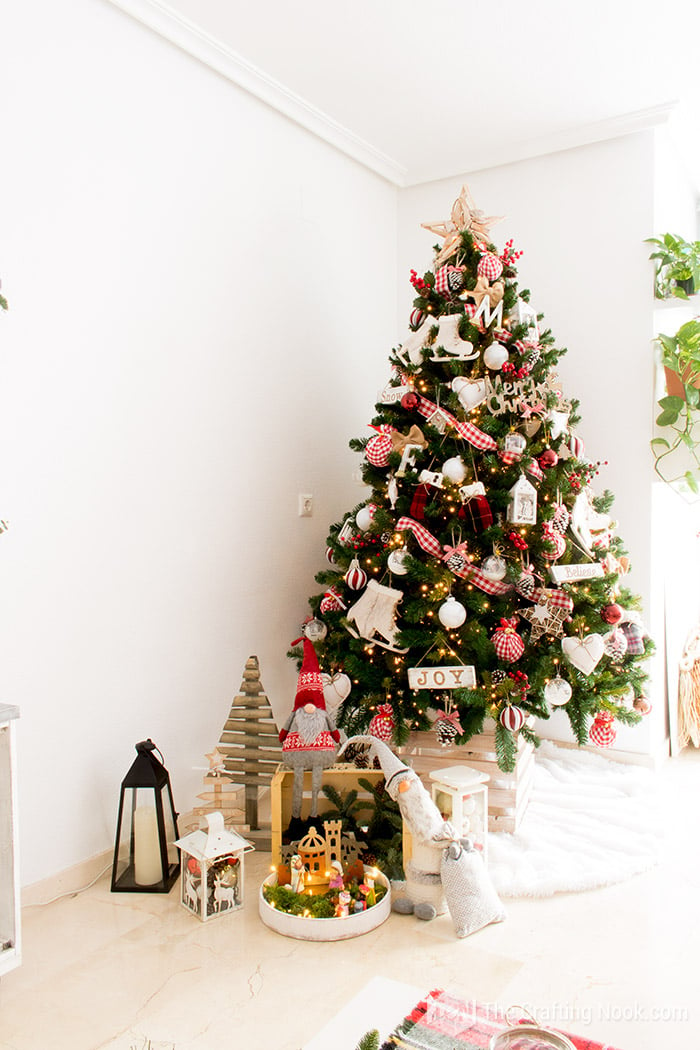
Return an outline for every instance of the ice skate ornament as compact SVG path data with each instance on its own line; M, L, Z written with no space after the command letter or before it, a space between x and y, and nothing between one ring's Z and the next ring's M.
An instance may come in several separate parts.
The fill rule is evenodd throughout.
M408 652L408 648L399 648L396 644L396 634L398 630L395 617L396 608L403 597L403 592L378 583L375 579L369 579L366 590L354 605L348 610L346 629L354 638L362 638L381 647L400 654ZM349 624L354 622L356 630Z
M473 345L470 341L462 339L459 335L458 328L463 315L459 314L442 315L437 321L439 330L432 344L432 354L429 359L434 362L457 361L467 361L474 360L479 357L479 350L474 351Z
M369 759L378 758L385 780L386 790L391 799L398 804L402 819L412 838L412 855L406 866L406 897L394 901L394 910L428 920L449 909L458 936L464 936L488 924L505 918L505 913L492 885L480 854L475 853L468 839L459 839L453 825L444 820L437 807L415 771L403 763L384 742L371 736L355 736L346 741L339 754L350 744L370 744ZM470 857L471 864L457 866L450 862L461 857L463 853Z
M488 243L490 239L490 227L503 220L504 216L485 216L483 212L476 208L467 185L463 185L460 195L453 204L449 221L422 223L421 227L438 235L444 242L434 261L434 267L438 268L460 249L462 232L469 232L477 243Z
M312 796L310 816L315 818L318 814L317 801L322 782L323 769L333 764L340 735L326 709L322 682L315 650L308 638L304 637L292 642L293 647L303 641L304 653L302 666L298 676L297 691L293 710L278 737L283 746L283 763L294 771L292 799L292 820L299 820L301 816L304 770L310 770L312 774Z
M438 321L433 315L426 315L418 329L409 333L396 352L397 357L406 365L410 364L417 367L421 366L423 359L423 350L426 346L432 329L438 325Z

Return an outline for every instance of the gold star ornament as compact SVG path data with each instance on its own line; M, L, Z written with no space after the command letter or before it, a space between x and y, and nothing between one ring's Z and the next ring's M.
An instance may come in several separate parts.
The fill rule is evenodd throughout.
M465 231L470 232L476 241L485 244L490 242L490 227L503 220L504 216L485 217L482 211L476 208L468 188L465 184L452 208L450 220L442 222L422 223L422 227L436 234L445 241L434 262L435 267L440 266L458 250L461 242L461 234Z

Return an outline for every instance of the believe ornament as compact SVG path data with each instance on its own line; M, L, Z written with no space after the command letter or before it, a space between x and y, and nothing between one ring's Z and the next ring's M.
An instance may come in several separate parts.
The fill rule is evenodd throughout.
M344 577L346 583L351 590L360 590L366 586L367 582L367 575L361 568L357 558L353 558L347 571Z
M563 706L571 700L572 692L572 687L567 681L558 676L546 684L544 688L544 698L551 707Z
M562 651L571 664L585 675L590 675L605 654L604 639L598 634L593 633L582 638L576 637L567 637L562 640Z
M438 610L438 617L443 626L449 629L455 629L461 626L465 622L467 613L465 607L450 594Z
M490 639L493 644L499 659L509 662L514 662L518 660L525 650L525 646L521 637L517 634L516 629L519 618L515 617L510 620L502 618L501 623Z
M387 743L391 741L395 725L393 708L390 703L385 703L378 706L376 713L370 721L368 729L369 734Z
M591 742L597 746L604 748L612 746L616 738L616 730L613 724L614 718L610 712L602 711L596 714L592 725L589 731L589 738Z
M515 705L510 704L503 708L499 715L499 720L502 725L512 733L516 733L521 729L525 722L525 714L523 710Z

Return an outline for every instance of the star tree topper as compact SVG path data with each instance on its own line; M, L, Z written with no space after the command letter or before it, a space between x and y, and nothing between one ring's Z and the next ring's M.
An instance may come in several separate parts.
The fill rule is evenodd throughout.
M444 239L444 243L434 262L436 268L453 255L460 245L462 232L469 231L477 241L487 244L490 240L490 227L503 220L504 216L485 217L483 211L476 209L468 187L464 185L459 196L452 206L451 219L443 222L421 223L421 227L437 234Z

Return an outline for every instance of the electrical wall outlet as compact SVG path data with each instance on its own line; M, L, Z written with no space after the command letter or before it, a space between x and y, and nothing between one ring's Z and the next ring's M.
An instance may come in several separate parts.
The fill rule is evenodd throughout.
M313 513L313 494L302 494L300 493L298 497L298 516L310 517Z

